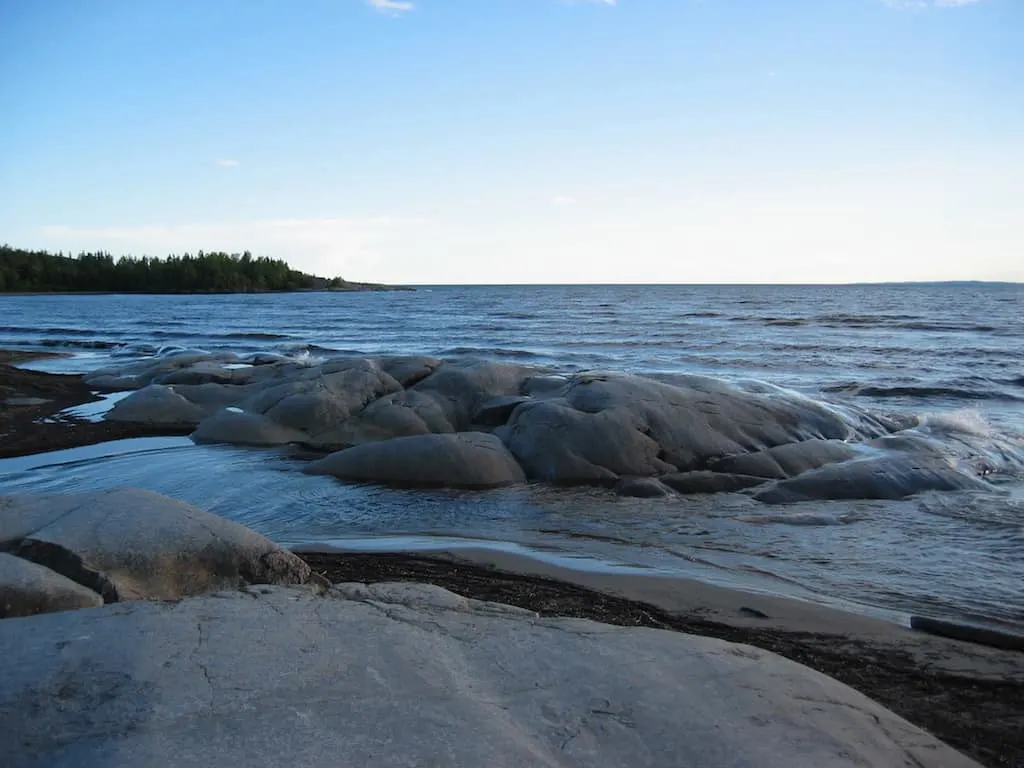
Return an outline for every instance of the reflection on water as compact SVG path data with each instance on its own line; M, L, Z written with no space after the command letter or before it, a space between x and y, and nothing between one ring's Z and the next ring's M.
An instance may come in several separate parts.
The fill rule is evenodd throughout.
M1024 550L1024 497L982 494L933 494L899 502L875 501L808 503L785 508L767 507L738 494L640 499L620 498L603 489L568 489L531 485L485 492L445 490L403 490L352 484L300 473L302 462L285 451L222 446L196 446L184 438L142 438L0 461L0 492L83 491L130 485L146 488L186 501L249 526L287 546L321 543L365 548L433 548L459 546L512 548L589 569L624 565L698 578L712 583L828 601L833 598L897 612L936 612L970 618L995 619L1024 628L1024 596L1020 591L1021 555Z

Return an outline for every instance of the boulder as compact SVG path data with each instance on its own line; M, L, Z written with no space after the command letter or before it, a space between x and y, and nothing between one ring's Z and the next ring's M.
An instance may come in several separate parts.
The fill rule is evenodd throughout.
M756 500L772 504L779 504L815 500L880 499L897 500L926 491L991 490L991 486L983 481L960 472L944 461L926 455L920 456L904 453L895 453L891 455L865 458L839 464L829 465L791 479L779 481L753 495Z
M530 402L531 398L524 396L502 396L485 401L473 413L472 420L474 424L486 427L495 427L503 425L507 422L515 408L524 403Z
M208 415L207 409L195 404L176 392L173 387L154 384L147 386L120 400L104 416L105 420L150 424L167 424L172 425L197 424Z
M233 384L246 383L249 379L251 369L243 369L225 368L222 363L214 361L204 361L188 367L175 369L153 376L152 383L171 385L198 385L210 383L219 384Z
M27 616L43 613L100 606L104 603L100 595L44 567L7 553L0 552L0 619Z
M223 409L200 422L197 428L190 436L194 443L225 443L255 446L271 446L302 442L308 439L308 435L300 431L282 425L261 414L247 413L237 409Z
M539 399L562 396L571 379L566 376L554 374L540 374L531 376L525 379L521 387L522 395Z
M307 466L304 471L311 474L328 474L343 480L374 482L403 486L424 487L437 486L467 488L494 488L523 482L525 478L522 469L497 437L481 433L419 435L363 444L334 453Z
M431 397L442 409L452 430L457 432L468 430L473 424L473 416L484 403L498 397L521 395L524 384L529 378L544 372L537 367L478 360L449 361L440 366L436 371L415 385L414 391Z
M408 388L423 380L441 366L443 361L437 358L426 356L387 356L373 359L380 368L398 382L403 387Z
M225 363L236 363L240 359L232 353L211 353L185 350L172 354L162 355L116 368L106 368L97 370L85 375L84 380L89 386L102 391L120 391L140 388L152 383L157 379L175 372L193 367L203 370L213 370Z
M545 387L542 399L518 405L505 426L496 430L532 478L567 483L613 481L623 475L649 476L712 468L713 463L728 457L765 451L794 442L813 442L817 449L797 449L764 458L777 470L780 460L795 467L803 460L808 466L849 451L834 442L863 435L840 414L822 404L783 390L747 391L713 378L694 376L675 376L672 384L648 378L623 374L592 372L574 376L557 392ZM713 467L728 474L753 474L744 470Z
M779 392L764 394L744 391L721 380L698 376L677 377L678 385L671 385L643 377L614 373L576 375L567 387L565 399L574 409L588 413L625 411L631 414L636 428L658 443L662 460L681 470L706 469L709 461L726 456L762 450L787 443L817 438L845 440L856 435L854 428L843 418L823 405L809 399Z
M819 468L828 464L848 461L864 455L864 451L855 446L836 440L812 439L773 447L762 451L727 457L714 461L709 465L709 469L715 472L754 476L770 479L782 479L794 477L810 470Z
M337 359L305 370L262 389L239 404L243 410L264 414L280 424L309 433L316 433L333 427L349 418L382 396L403 390L401 385L372 361L361 359Z
M558 766L565 767L840 768L978 768L976 763L851 688L799 664L753 647L668 631L607 625L578 619L542 618L520 609L465 599L436 587L410 584L337 585L321 598L302 588L262 587L168 603L105 606L76 614L61 613L0 622L0 720L4 725L4 761L11 768L129 765L137 767L241 765L362 766Z
M310 578L310 569L301 559L246 527L153 492L137 489L119 489L111 491L64 495L47 494L5 497L3 514L45 521L49 508L70 509L23 538L14 553L53 570L101 594L106 602L145 599L170 599L254 583L303 583Z
M338 450L369 442L375 442L394 438L434 433L441 434L450 433L454 431L444 411L434 398L413 389L381 397L358 413L341 423L313 435L308 442L311 447L329 450Z
M564 400L543 400L520 405L515 411L508 425L496 431L531 479L569 484L603 483L616 481L622 475L651 476L674 471L675 467L659 459L660 445L647 435L637 417L628 410L619 408L590 413L579 411Z
M180 395L190 402L204 409L210 413L222 408L236 406L250 395L253 390L257 388L249 385L207 383L203 384L178 384L173 387L175 393Z
M733 492L763 484L767 482L765 478L746 475L724 473L698 470L689 472L677 473L661 476L660 481L680 494L695 494L729 492Z

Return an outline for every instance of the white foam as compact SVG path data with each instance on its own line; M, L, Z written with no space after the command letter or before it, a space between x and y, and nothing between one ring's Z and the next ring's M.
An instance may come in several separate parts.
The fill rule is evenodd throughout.
M926 413L921 416L921 428L933 434L944 435L966 434L978 437L993 438L998 434L980 411L976 409L962 409L958 411Z

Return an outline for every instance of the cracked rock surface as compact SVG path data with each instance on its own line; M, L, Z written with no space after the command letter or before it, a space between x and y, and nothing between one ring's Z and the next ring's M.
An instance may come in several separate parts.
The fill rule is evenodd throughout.
M169 603L134 603L0 622L0 722L4 722L5 764L12 768L95 765L165 766L263 765L668 766L691 765L707 768L824 768L840 766L967 768L975 763L850 688L798 664L752 647L658 630L615 627L577 619L539 619L525 610L464 599L437 587L406 584L342 584L318 598L308 587L252 587Z

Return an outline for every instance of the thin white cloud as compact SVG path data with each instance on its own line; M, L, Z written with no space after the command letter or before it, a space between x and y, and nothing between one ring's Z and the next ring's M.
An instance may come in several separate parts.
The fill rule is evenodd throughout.
M921 9L930 7L951 8L972 5L982 0L880 0L890 7L904 9Z
M579 200L577 197L565 195L558 195L560 196L555 196L550 199L550 204L557 206L565 206L577 204Z
M214 165L223 168L231 168L236 167L240 165L239 161L235 159L223 158L214 160Z
M367 0L367 4L375 10L390 16L399 16L415 9L414 3L407 0Z

